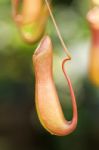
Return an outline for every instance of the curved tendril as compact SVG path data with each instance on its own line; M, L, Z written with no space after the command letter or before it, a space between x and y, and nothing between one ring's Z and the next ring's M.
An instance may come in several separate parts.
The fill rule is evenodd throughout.
M70 90L70 94L72 99L72 104L73 108L72 106L73 110L73 116L72 123L74 121L75 123L75 116L77 116L76 102L74 91L72 87L72 85L70 79L67 74L66 71L65 67L65 63L69 60L71 60L69 58L65 58L62 62L62 70L66 79Z
M53 14L50 7L48 0L45 0L47 6L52 20L56 30L58 36L60 40L61 44L63 48L63 49L67 55L67 58L64 58L62 62L62 70L66 79L67 80L70 91L70 93L72 100L73 112L73 116L72 123L74 121L75 123L75 116L77 116L76 102L75 97L75 96L72 86L70 79L67 74L66 71L65 67L65 63L70 60L71 60L71 56L64 42L58 27L53 15Z

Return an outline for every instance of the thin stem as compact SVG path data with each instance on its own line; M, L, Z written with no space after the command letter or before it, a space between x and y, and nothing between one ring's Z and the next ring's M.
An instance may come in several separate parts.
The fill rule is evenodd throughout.
M63 48L67 55L70 61L71 57L71 56L64 42L58 27L53 15L53 14L50 7L48 0L45 0L47 6L52 20L54 25L59 38Z

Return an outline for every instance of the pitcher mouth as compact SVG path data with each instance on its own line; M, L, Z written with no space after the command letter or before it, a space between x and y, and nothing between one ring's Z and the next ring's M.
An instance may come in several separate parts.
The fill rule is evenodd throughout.
M35 56L36 54L36 56L44 52L50 48L51 46L50 47L51 43L51 40L49 36L47 35L43 37L40 43L34 53Z

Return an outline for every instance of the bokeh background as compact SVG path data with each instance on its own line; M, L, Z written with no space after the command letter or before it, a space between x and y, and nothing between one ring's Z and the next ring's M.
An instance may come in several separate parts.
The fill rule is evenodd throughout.
M39 122L35 108L34 87L35 82L32 61L32 56L37 44L33 45L29 45L24 42L21 38L19 34L18 30L12 18L11 9L11 0L0 0L0 150L65 150L99 150L99 88L94 86L90 81L88 77L88 67L90 52L91 36L87 21L86 20L86 14L90 7L90 3L86 0L81 1L77 0L53 0L53 12L61 32L64 40L68 47L68 48L72 55L72 61L67 64L67 71L71 79L74 88L77 101L78 111L79 116L77 129L71 134L67 136L63 137L59 137L53 136L46 132ZM54 61L53 68L54 78L57 89L62 107L64 114L67 119L71 119L72 117L71 99L69 93L68 87L63 75L61 68L61 61L65 56L51 20L49 17L45 33L50 35L52 39L54 47L53 51L54 55Z

